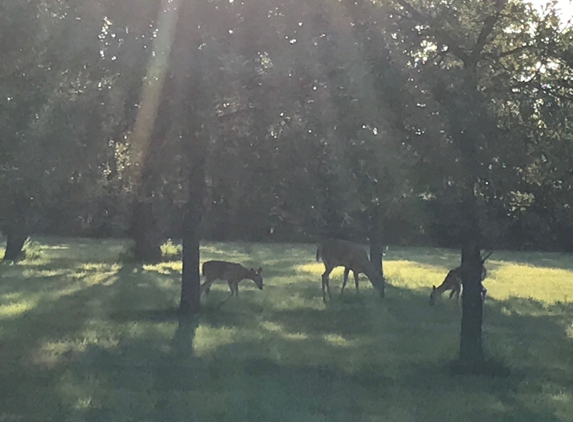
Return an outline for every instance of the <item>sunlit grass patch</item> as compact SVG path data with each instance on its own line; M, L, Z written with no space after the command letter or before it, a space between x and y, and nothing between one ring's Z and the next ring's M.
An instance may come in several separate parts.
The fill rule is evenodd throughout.
M300 273L312 274L312 275L320 277L321 274L324 273L325 269L324 264L317 262L312 262L310 263L302 264L295 266L295 272ZM341 267L334 270L330 275L339 275L343 273L343 269Z
M488 271L483 343L487 354L503 361L513 371L509 379L451 378L445 365L458 354L461 305L446 299L431 307L427 304L431 285L441 283L449 270L459 264L459 252L432 248L389 248L383 265L390 285L385 299L380 299L362 274L359 293L352 286L340 297L343 269L338 267L331 276L332 301L324 305L321 290L322 263L315 260L315 245L204 242L200 260L223 259L248 266L263 265L265 288L260 292L250 280L240 283L240 296L221 303L229 294L225 281L216 282L192 328L179 324L175 312L181 289L181 262L175 259L154 265L116 264L126 242L50 239L40 243L41 259L3 268L0 289L0 372L7 381L0 388L0 409L23 420L212 420L233 421L242 420L424 421L545 420L568 422L573 419L572 391L573 305L570 300L571 268L566 255L498 252L487 263Z
M111 286L110 278L116 274L116 271L89 272L80 270L70 275L71 279L82 283L86 287L92 286L104 283Z
M25 245L26 254L25 259L19 264L24 265L36 265L48 263L56 261L72 263L113 263L117 261L120 254L125 251L130 242L121 240L109 239L92 239L82 238L74 239L73 244L69 244L70 240L66 238L35 236Z
M347 347L352 344L352 341L350 341L342 336L337 334L327 334L323 336L323 339L330 344L335 346L346 347Z
M0 319L10 318L18 316L36 307L37 306L37 302L33 300L21 300L23 301L14 302L4 305L0 305Z
M21 292L11 292L13 293L8 293L1 296L0 300L3 302L12 301L16 301L23 297L25 293Z
M259 325L265 330L277 334L283 338L291 340L304 340L308 338L308 336L306 333L296 332L288 332L282 325L275 322L264 321Z
M172 240L168 239L167 241L160 246L162 256L164 260L173 260L181 258L183 249L181 244L174 244Z
M167 262L163 262L155 264L147 264L143 265L143 270L148 271L152 271L161 274L169 275L175 272L180 273L182 270L182 261L169 261Z
M69 273L69 270L63 269L38 269L34 268L23 271L22 275L28 278L32 277L45 278L56 277L63 276Z
M507 263L499 266L492 275L494 281L492 285L492 293L497 299L504 300L512 297L527 298L531 298L549 304L553 304L557 302L573 302L573 271L556 268L539 267L521 264Z
M85 351L87 347L87 343L79 341L66 340L68 341L46 341L31 351L29 358L30 363L36 366L46 368L53 368L64 359L68 359L73 358L73 353L80 353Z
M389 279L391 284L398 287L402 287L410 289L426 289L434 285L438 285L442 283L450 268L440 265L430 265L408 260L386 260L384 269L385 271L385 276Z
M88 262L78 266L78 270L82 271L91 272L115 272L119 271L122 267L116 263L94 262Z
M232 344L238 335L238 330L234 328L220 327L216 328L212 327L201 326L196 331L194 343L194 351L198 357L203 356L213 351L222 346Z

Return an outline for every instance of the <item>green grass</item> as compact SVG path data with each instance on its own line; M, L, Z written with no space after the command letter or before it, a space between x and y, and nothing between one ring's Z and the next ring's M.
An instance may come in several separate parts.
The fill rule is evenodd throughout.
M431 285L441 283L448 269L460 264L455 251L425 248L391 248L386 256L385 271L391 282L382 301L362 275L360 294L351 286L342 299L338 296L342 273L340 268L332 274L333 302L323 305L320 284L321 264L314 262L314 245L211 243L202 245L202 259L225 259L263 267L266 288L259 292L251 281L241 283L241 295L218 307L228 294L226 283L215 284L196 323L179 324L174 316L180 289L180 262L168 262L147 266L117 263L125 245L117 241L40 238L34 242L34 253L18 265L2 265L0 274L0 421L289 421L572 421L573 413L573 260L564 254L496 252L488 262L489 276L484 283L488 290L485 312L484 339L487 354L508 366L512 374L506 378L452 376L447 367L458 351L461 308L444 297L434 308L427 303ZM176 254L176 247L168 244L163 253Z

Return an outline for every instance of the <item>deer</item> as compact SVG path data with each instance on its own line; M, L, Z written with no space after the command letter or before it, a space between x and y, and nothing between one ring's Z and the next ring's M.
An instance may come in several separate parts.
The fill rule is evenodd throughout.
M329 285L329 276L335 267L344 266L344 279L340 295L342 296L345 287L348 281L349 272L352 271L354 276L356 291L359 291L359 274L364 273L367 277L375 289L383 296L384 294L384 281L382 275L375 269L366 252L361 246L348 241L336 239L329 239L317 245L316 258L318 262L321 258L325 266L325 271L322 275L322 286L323 302L326 303L326 293L328 293L329 300L331 300L331 295Z
M201 286L200 294L208 294L214 281L219 280L226 280L231 292L231 296L239 297L239 291L238 286L241 281L248 279L253 281L259 290L263 290L262 267L255 270L252 268L248 269L240 264L224 261L213 260L205 262L202 266L202 274L205 278L205 282Z
M430 296L430 305L434 305L437 298L447 291L451 290L449 298L451 299L455 296L457 301L459 302L459 298L462 288L462 267L460 266L449 271L442 284L437 287L433 284ZM481 259L481 283L487 276L487 270L484 265L485 261L494 253L490 251L485 257ZM482 301L484 301L487 293L487 291L482 284L481 289Z

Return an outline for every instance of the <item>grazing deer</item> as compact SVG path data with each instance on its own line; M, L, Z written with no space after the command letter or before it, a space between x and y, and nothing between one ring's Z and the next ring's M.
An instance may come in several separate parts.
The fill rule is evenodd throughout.
M253 268L248 269L237 263L213 260L205 262L202 267L202 274L205 278L205 282L201 286L201 294L208 294L212 285L215 280L226 280L231 291L231 296L236 295L238 298L239 292L238 285L242 280L251 279L261 291L263 288L263 279L261 275L262 267L255 271Z
M456 300L459 301L460 293L462 289L462 268L461 266L449 271L446 277L441 285L437 287L432 285L432 291L430 295L430 305L434 305L437 298L443 294L446 290L451 290L449 298L456 296ZM482 269L480 283L487 277L487 270L484 265L485 261L491 256L493 252L489 252L481 261ZM482 301L486 299L485 298L487 291L482 285L481 287Z
M345 266L344 279L341 291L341 297L348 280L349 271L353 271L355 282L356 290L359 291L359 273L364 273L368 278L376 290L378 290L381 296L384 294L384 288L382 275L377 272L368 257L365 250L360 246L347 241L334 239L329 239L318 245L316 255L317 262L321 257L325 267L325 271L322 276L322 285L323 301L326 302L326 292L328 292L329 299L331 299L331 295L329 287L329 276L333 269L340 266Z

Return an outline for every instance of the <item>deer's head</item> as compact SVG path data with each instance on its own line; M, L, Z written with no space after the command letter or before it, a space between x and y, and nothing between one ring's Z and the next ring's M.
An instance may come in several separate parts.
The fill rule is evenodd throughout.
M263 279L261 275L262 271L261 267L256 270L252 268L250 268L249 272L249 276L260 290L263 290Z
M365 266L363 273L367 276L374 288L379 293L382 298L385 297L385 289L384 280L383 276L379 272L375 270L373 265L369 259Z
M430 305L432 306L435 304L437 293L436 294L437 289L435 285L432 286L432 291L430 295Z

